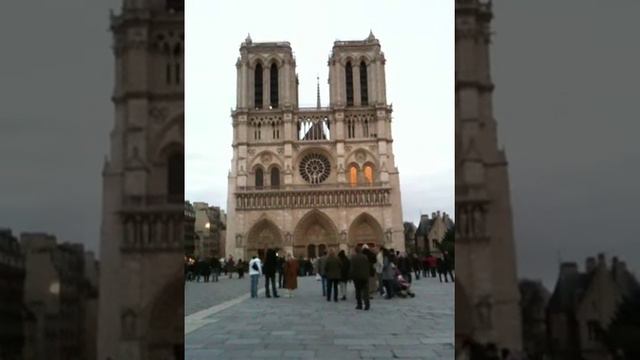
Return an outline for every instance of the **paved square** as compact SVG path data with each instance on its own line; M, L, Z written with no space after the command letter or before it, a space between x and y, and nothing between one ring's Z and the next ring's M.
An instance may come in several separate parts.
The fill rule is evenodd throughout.
M258 299L249 298L249 279L232 279L222 278L218 283L187 283L185 296L186 359L395 359L453 359L454 319L454 283L441 283L435 278L422 278L413 282L413 290L416 294L415 298L385 300L375 294L370 311L356 311L353 285L349 283L347 301L328 302L322 297L320 283L313 277L301 277L298 281L299 287L293 298L264 298L264 278L260 279L261 292ZM285 291L281 290L278 295L284 295Z

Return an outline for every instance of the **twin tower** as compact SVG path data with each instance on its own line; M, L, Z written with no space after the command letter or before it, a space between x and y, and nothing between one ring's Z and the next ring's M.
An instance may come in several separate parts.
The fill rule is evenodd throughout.
M404 245L399 177L392 150L391 121L392 108L387 104L385 86L385 58L378 40L371 34L363 41L336 41L328 62L329 68L330 102L328 107L321 107L319 99L316 107L304 108L299 106L295 59L289 42L272 42L254 43L249 36L241 45L237 64L237 105L233 113L233 158L229 175L228 212L226 252L237 260L263 254L267 248L278 248L297 257L313 258L330 249L348 251L358 245L385 246L404 251Z

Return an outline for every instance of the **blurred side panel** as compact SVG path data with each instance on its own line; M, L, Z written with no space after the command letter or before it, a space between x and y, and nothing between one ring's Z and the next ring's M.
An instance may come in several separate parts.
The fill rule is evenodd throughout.
M456 52L455 125L456 171L455 180L456 198L455 202L456 254L456 350L460 351L463 343L475 342L484 344L493 342L498 347L518 351L522 348L520 311L509 187L506 155L498 146L496 129L497 123L493 116L492 103L493 84L490 72L490 47L492 10L490 1L470 0L456 0L455 29Z
M115 108L114 124L110 136L110 153L103 166L103 200L101 238L101 268L98 331L98 359L171 359L183 357L184 231L183 220L185 211L184 190L184 1L152 0L141 1L124 0L119 14L112 14L113 54L115 58L115 75L112 101Z

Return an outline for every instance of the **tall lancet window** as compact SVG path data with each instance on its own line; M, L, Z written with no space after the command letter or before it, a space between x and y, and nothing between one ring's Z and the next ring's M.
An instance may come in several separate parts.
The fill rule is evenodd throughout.
M360 90L361 104L364 105L368 105L368 84L367 71L367 67L364 61L363 60L360 64L359 70L360 82Z
M264 174L262 168L257 168L255 174L255 187L258 188L263 188L264 182Z
M270 69L270 104L272 108L277 108L279 103L278 86L278 69L277 65L273 62Z
M352 66L350 61L346 64L345 68L346 80L346 90L347 106L353 106L354 102L353 87L353 79Z
M279 188L280 184L280 172L278 168L274 167L271 170L271 187L274 188Z
M255 67L254 78L254 100L255 108L262 108L263 102L263 70L262 66L259 62Z

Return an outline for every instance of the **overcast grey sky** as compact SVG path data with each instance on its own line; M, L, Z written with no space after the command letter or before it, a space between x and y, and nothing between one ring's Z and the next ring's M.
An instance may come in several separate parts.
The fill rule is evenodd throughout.
M640 11L640 1L539 1L494 1L495 19L493 25L492 68L495 85L494 106L501 142L506 146L511 182L516 241L520 277L539 278L552 290L557 276L558 260L577 261L582 271L586 256L605 252L609 261L616 254L638 273L640 269L640 222L637 218L640 201L640 148L638 144L640 91L640 45L638 41L637 16Z
M379 40L386 59L387 100L394 108L392 128L396 161L400 174L404 220L418 222L421 213L430 213L439 210L454 214L454 150L453 146L454 126L454 5L452 1L403 1L402 6L390 1L281 1L276 3L260 1L223 1L193 0L187 3L186 42L186 196L188 200L203 201L226 208L227 178L232 156L232 131L230 111L236 104L236 60L239 55L239 47L249 32L254 42L273 41L289 41L296 57L301 106L316 106L316 76L320 77L322 105L328 104L327 60L335 40L363 40L372 31Z
M84 242L91 249L96 249L99 242L101 191L101 172L104 156L107 152L108 135L113 123L113 111L110 99L113 82L113 59L109 29L109 8L119 9L119 0L90 2L79 0L51 1L21 0L6 4L0 12L0 42L3 46L0 63L0 226L9 227L16 233L23 231L43 231L56 234L61 241Z

